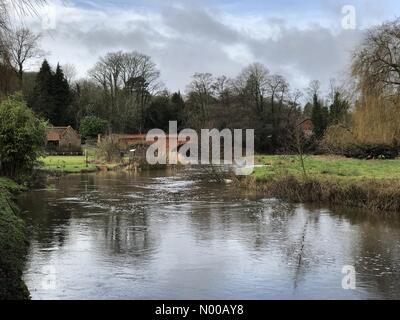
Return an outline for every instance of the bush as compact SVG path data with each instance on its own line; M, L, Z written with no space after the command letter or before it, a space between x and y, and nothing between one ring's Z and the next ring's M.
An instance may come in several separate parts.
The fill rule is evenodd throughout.
M105 131L107 127L108 122L107 121L102 119L95 116L86 116L88 117L84 117L81 121L80 128L80 132L82 136L82 137L86 138L91 137L95 137L99 134L103 134Z
M366 180L343 182L345 181L319 179L317 178L303 179L290 175L286 175L275 179L269 179L262 182L258 182L254 181L254 177L247 177L242 181L237 182L241 186L251 189L255 189L262 192L271 197L277 198L297 203L320 203L350 207L356 207L369 210L373 212L400 212L400 183L392 181L387 182L383 181L364 179Z
M346 156L347 157L362 159L393 159L399 156L399 147L395 139L391 144L381 143L372 143L367 140L356 137L349 129L341 125L334 125L328 128L321 143L323 151L328 153Z
M365 159L391 159L395 158L399 155L400 127L400 117L398 112L400 105L400 99L396 96L384 97L386 96L375 96L364 94L360 98L356 103L353 113L351 115L351 121L347 125L341 124L331 126L326 131L322 143L324 151L331 153L343 155L350 157Z
M21 177L23 174L30 173L36 163L38 157L42 155L44 149L47 125L47 123L37 118L20 96L15 96L7 99L0 104L0 175L17 178Z
M119 149L118 142L114 141L112 137L107 137L101 141L98 145L98 150L96 156L98 158L107 162L108 163L117 162L121 161L121 153Z
M27 288L22 279L23 268L28 245L27 240L27 229L25 224L19 216L19 212L12 199L11 193L17 193L21 188L13 182L4 178L0 178L0 300L8 299L17 300L29 298L29 293Z

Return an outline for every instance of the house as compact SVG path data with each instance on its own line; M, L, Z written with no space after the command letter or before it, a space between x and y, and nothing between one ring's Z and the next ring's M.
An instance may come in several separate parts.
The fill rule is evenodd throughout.
M299 126L307 137L313 136L312 135L314 131L314 125L311 119L306 119L302 121L298 124L298 128Z
M51 127L47 133L46 146L46 152L54 154L79 154L82 152L81 145L81 138L79 134L70 126L66 127Z

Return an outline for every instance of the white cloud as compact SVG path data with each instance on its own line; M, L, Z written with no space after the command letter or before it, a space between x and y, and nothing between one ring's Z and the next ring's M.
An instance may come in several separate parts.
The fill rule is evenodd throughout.
M194 72L210 72L216 75L225 74L230 77L238 74L245 65L253 61L263 62L274 72L282 72L294 87L303 87L309 80L318 79L326 82L332 77L336 77L345 71L350 59L351 51L359 41L361 35L360 31L345 31L340 29L340 11L331 2L324 5L327 13L323 14L317 10L310 10L300 13L289 8L279 13L279 11L242 12L238 10L226 11L199 5L188 6L182 3L166 5L161 3L151 7L105 7L98 3L87 4L91 8L66 5L54 0L50 5L56 10L56 28L52 30L41 30L41 23L37 17L29 18L27 24L44 34L42 45L44 49L51 52L49 59L52 63L72 63L76 65L80 76L85 76L88 69L97 61L98 57L110 51L123 50L136 50L151 56L159 66L163 80L171 90L184 89Z

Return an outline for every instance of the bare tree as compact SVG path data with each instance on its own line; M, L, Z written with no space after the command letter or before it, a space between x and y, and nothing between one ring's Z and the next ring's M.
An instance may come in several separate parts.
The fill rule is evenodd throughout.
M139 122L139 131L141 131L144 125L144 111L149 101L151 94L158 90L161 86L159 79L160 74L150 57L136 52L126 53L119 51L120 52L109 53L102 57L89 72L90 77L103 88L104 95L109 104L108 113L109 123L111 126L113 115L118 111L118 107L126 106L130 106L130 102L126 103L120 100L128 95L134 98L137 107Z
M284 94L288 91L289 85L285 78L283 76L276 74L273 75L269 76L266 84L268 89L267 91L270 96L272 109L274 109L274 104L277 98L278 99L282 102Z
M307 155L312 145L313 136L308 136L302 127L302 122L297 122L292 128L290 134L290 141L289 150L291 153L294 152L296 156L300 166L303 176L306 180L308 178L306 164Z
M73 83L77 76L77 70L75 66L75 65L67 63L63 65L63 72L66 79L70 85Z
M122 70L123 54L120 50L120 52L110 53L107 54L99 60L96 64L89 72L90 77L102 87L105 100L106 104L108 104L108 109L109 131L110 133L112 130L112 123L113 115L117 110L117 105L118 93L121 89L121 78Z
M288 104L291 110L295 110L300 104L300 100L303 96L303 92L298 89L295 90L290 92L289 93L288 100Z
M258 63L253 63L244 69L239 76L236 81L236 87L239 92L244 92L250 95L255 105L257 111L261 113L264 111L265 105L265 98L267 94L268 90L268 84L270 73L268 69L262 64Z
M10 63L17 73L19 79L22 84L23 73L26 63L31 60L42 58L44 55L44 53L39 47L40 34L35 34L26 28L22 28L15 31L9 33L8 46L10 57Z
M42 5L46 3L46 0L10 0L12 1L6 0L0 0L0 30L9 30L10 16L13 12L20 16L33 13L36 14L36 8L38 5Z
M273 130L272 131L272 142L274 145L277 143L278 125L279 121L278 117L279 117L278 112L276 108L276 101L278 98L280 107L281 109L283 106L284 94L288 91L289 85L283 76L275 74L268 77L267 82L267 86L268 90L267 91L270 96L272 123Z
M209 113L209 109L214 97L215 91L215 81L213 75L209 73L195 73L192 77L192 81L189 85L187 90L189 96L189 100L199 109L201 117L199 125L205 125L203 124L210 119L208 119Z
M353 57L352 72L353 76L358 80L359 89L363 91L367 91L380 94L384 92L391 94L398 94L400 90L400 18L394 21L385 23L380 26L371 29L367 31L365 38L362 44L355 52Z
M313 97L316 95L319 96L321 84L320 81L316 80L312 80L314 81L311 81L308 87L306 89L306 93L307 91L309 101L313 101Z

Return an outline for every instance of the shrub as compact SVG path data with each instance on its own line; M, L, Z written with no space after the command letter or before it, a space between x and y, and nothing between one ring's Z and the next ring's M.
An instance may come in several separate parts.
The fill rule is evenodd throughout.
M109 163L115 162L119 162L121 159L121 154L119 148L118 143L111 138L113 137L107 137L101 141L98 145L98 150L96 156L102 160L104 160Z
M20 96L15 96L7 99L0 104L0 175L17 178L25 174L30 172L36 163L37 159L42 153L44 149L47 123L37 118L32 111L27 106Z
M102 119L95 116L86 116L88 117L84 117L81 121L80 128L80 132L82 136L82 137L86 138L91 137L95 137L99 134L103 134L105 131L107 127L107 121Z

